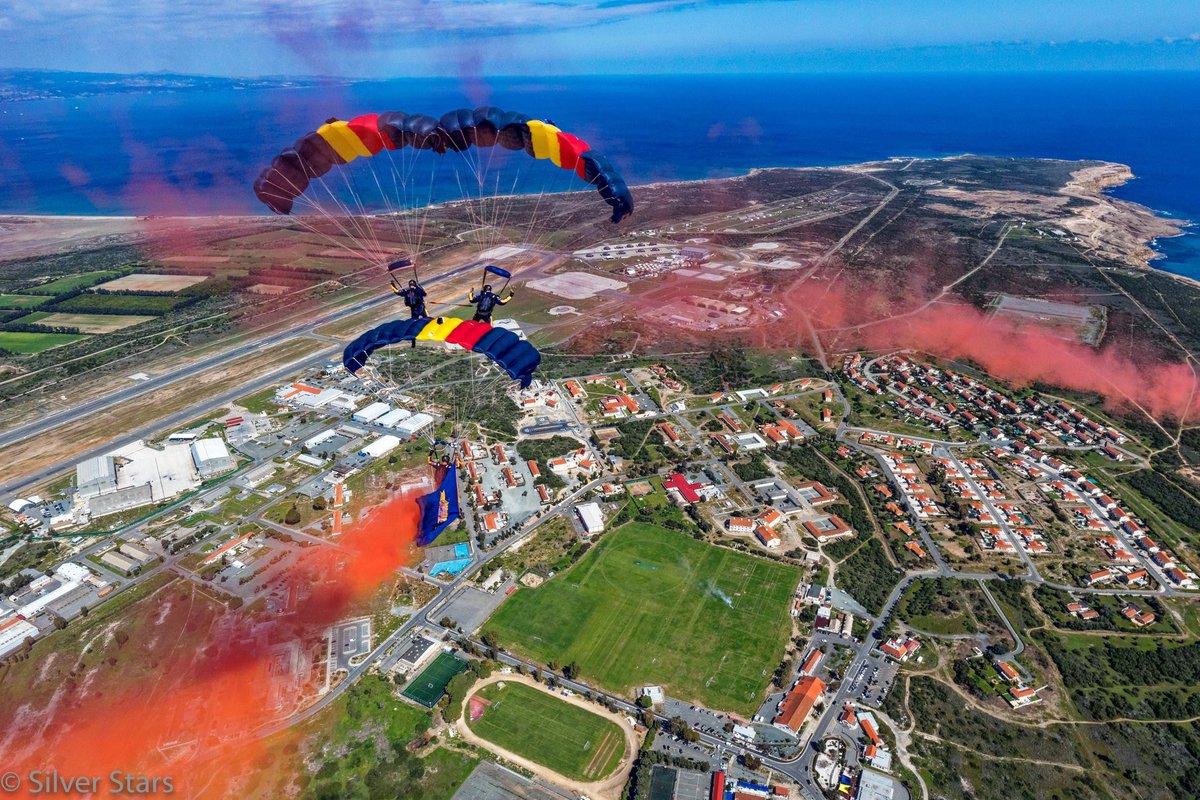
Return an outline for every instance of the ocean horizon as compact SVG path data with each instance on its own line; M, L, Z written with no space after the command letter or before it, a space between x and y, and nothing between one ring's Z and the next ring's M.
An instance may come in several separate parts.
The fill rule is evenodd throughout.
M276 153L329 117L392 109L437 115L459 106L496 105L548 119L585 139L619 166L632 187L649 182L729 177L757 168L835 166L896 157L942 157L962 154L1111 161L1129 165L1136 178L1110 193L1189 223L1200 219L1200 160L1194 155L1194 132L1200 128L1200 106L1185 99L1200 96L1200 76L1194 72L1083 73L518 77L489 80L425 79L343 82L296 88L200 88L15 101L0 106L0 213L87 216L267 213L250 190L254 178ZM1161 257L1152 266L1200 281L1200 235L1190 226L1183 235L1153 242ZM438 175L427 199L438 202L462 195L462 186ZM579 189L567 177L545 174L523 191Z

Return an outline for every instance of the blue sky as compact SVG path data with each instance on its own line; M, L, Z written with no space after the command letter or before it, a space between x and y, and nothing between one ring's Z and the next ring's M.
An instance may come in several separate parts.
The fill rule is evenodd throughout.
M1200 2L1173 0L615 0L61 0L0 0L0 66L127 72L169 71L225 75L455 76L677 72L806 72L1127 69L1200 69Z

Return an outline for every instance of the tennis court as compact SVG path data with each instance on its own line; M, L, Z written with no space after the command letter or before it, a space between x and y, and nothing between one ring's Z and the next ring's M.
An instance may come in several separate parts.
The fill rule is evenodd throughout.
M441 653L434 661L404 688L402 695L430 709L441 699L450 680L468 668L465 662L448 653Z

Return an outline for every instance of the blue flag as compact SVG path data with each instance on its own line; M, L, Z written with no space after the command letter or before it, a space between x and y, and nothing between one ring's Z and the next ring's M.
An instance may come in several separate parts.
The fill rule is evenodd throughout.
M430 544L448 527L460 518L456 469L450 469L440 484L433 492L419 497L417 501L420 511L417 544L423 546Z

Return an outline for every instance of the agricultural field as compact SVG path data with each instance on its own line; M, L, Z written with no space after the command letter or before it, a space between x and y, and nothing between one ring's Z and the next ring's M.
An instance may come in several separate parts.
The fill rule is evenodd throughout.
M58 295L90 287L108 278L119 275L120 271L112 270L98 270L62 277L36 286L30 287L27 291L34 294L51 295Z
M77 341L85 337L80 334L4 331L0 331L0 350L21 354L32 354L41 352Z
M48 302L49 298L44 296L15 294L0 294L0 309L13 310L18 310L36 307L43 303Z
M164 314L171 311L187 298L172 296L91 294L86 293L71 298L54 306L56 310L69 312L76 309L84 313L94 309L104 309L106 313L137 313Z
M537 589L521 589L505 602L485 627L502 644L542 662L576 663L582 676L610 689L626 692L639 685L662 683L671 695L711 707L750 715L756 709L792 631L787 605L800 577L793 568L705 543L655 525L634 522L605 535L581 561Z
M599 780L610 774L619 765L625 750L624 733L616 723L587 710L565 702L551 694L522 683L498 681L477 691L469 703L469 726L474 733L499 746L542 765L566 777L589 782ZM481 707L482 715L475 719L475 707Z
M141 316L133 315L44 312L35 312L20 318L17 322L25 324L37 324L49 327L66 328L74 328L85 334L106 334L154 320L155 316Z
M95 288L108 291L161 292L177 292L207 280L206 276L166 274L135 273L111 280Z

